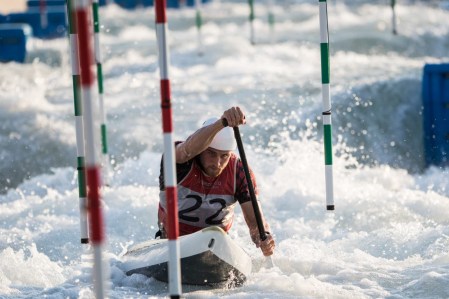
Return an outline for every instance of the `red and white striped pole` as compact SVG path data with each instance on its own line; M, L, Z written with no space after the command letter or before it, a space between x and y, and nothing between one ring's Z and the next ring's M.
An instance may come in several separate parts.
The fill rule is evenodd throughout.
M175 163L175 152L173 136L173 127L171 101L170 89L167 34L166 0L155 0L156 22L156 32L158 41L160 77L161 102L164 144L164 175L168 214L168 222L167 226L169 253L168 271L169 277L169 290L171 298L180 298L181 294L181 283L180 254L178 238L179 233L178 220L178 210Z
M48 25L47 9L46 0L40 0L39 5L40 15L40 19L41 27L42 29L46 29Z
M93 35L90 17L92 15L90 11L92 5L90 0L76 0L75 4L75 8L79 41L79 47L81 91L85 120L84 130L86 151L86 158L85 162L86 166L87 186L88 212L90 226L90 239L93 246L94 256L94 266L93 270L94 290L96 298L105 298L105 280L106 272L103 263L102 252L102 248L104 240L103 221L100 198L100 166L97 148L95 143L99 140L98 135L98 126L95 125L96 114L97 110L95 104L98 102L93 100L93 92L95 85L95 75L93 71L94 63L94 54L92 45Z

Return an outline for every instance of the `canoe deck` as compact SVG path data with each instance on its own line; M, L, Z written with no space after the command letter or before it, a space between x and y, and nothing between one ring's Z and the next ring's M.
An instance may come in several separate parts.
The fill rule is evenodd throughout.
M225 285L230 287L242 285L246 280L247 276L251 273L252 262L248 254L233 241L221 228L215 227L210 227L190 235L179 237L180 247L181 279L183 284L198 285ZM159 281L168 282L168 240L164 239L157 239L141 243L131 248L123 257L122 261L127 275L137 274L141 274L149 277L153 277Z

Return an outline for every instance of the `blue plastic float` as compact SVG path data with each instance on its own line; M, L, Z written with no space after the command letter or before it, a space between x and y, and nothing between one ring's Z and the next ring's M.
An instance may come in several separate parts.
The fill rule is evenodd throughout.
M422 90L423 114L424 137L425 159L426 165L449 166L449 64L425 64L423 75Z
M27 49L27 45L29 38L32 34L32 30L30 26L26 24L0 24L0 61L3 62L15 61L24 63L26 59Z

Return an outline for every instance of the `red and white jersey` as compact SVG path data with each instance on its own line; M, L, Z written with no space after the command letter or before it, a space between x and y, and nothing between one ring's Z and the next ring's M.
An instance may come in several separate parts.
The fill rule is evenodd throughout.
M178 197L178 207L179 229L180 235L189 234L202 229L206 227L216 225L228 231L232 225L234 216L234 210L237 200L235 196L236 192L236 174L238 159L233 153L228 164L221 174L217 177L209 177L202 171L197 161L194 160L190 165L190 169L185 177L180 180L177 185ZM161 190L160 195L159 220L166 227L167 208L165 192Z

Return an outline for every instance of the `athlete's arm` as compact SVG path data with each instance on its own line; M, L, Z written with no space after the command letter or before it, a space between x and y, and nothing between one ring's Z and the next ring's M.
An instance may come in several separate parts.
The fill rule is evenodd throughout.
M242 211L250 232L251 238L258 248L260 248L265 256L269 256L273 254L275 246L275 242L271 234L266 234L267 238L263 241L261 241L256 219L253 207L251 201L241 204ZM260 210L263 224L266 232L270 232L270 227L263 217L262 210Z
M223 127L221 118L214 123L208 126L199 129L187 138L187 140L176 145L176 163L183 163L191 159L202 152L208 148L214 137Z
M179 143L176 147L176 163L183 163L191 159L202 152L208 148L216 134L223 128L222 118L226 119L228 123L228 126L233 127L237 126L245 122L245 117L242 111L239 107L232 107L224 112L220 119L214 123L208 126L200 128L194 133L188 137L186 141Z

